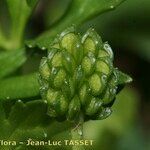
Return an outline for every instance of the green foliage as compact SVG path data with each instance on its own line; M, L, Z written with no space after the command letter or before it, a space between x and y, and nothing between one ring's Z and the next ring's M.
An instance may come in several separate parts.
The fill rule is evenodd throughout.
M14 140L14 138L17 142L21 141L26 142L30 137L34 140L45 140L43 141L52 140L57 140L70 139L68 132L73 125L68 122L57 122L48 117L46 113L47 105L43 100L37 100L25 103L20 100L18 100L9 111L5 103L0 102L0 139ZM113 109L114 113L110 118L103 121L89 121L84 124L84 139L95 139L99 145L93 145L95 146L99 146L112 148L112 145L104 145L104 141L106 134L110 136L112 132L121 138L122 134L126 133L126 129L132 124L136 114L137 110L138 101L137 93L133 90L127 88L120 93L117 97L117 102L113 105ZM32 146L18 145L13 149L22 150L28 150L35 149L38 147ZM40 150L50 150L54 148L51 146L40 146ZM1 146L0 149L12 150L12 146ZM65 145L64 149L71 149L71 147L66 147ZM124 110L125 105L128 109L128 111ZM93 148L96 149L96 147Z
M99 0L101 1L97 0L72 0L68 10L67 11L62 18L55 26L50 29L50 31L47 31L41 35L36 39L32 41L28 41L27 44L30 48L31 47L37 46L43 49L48 48L50 43L56 35L62 31L69 26L73 24L77 25L78 26L82 24L88 20L106 11L112 10L113 9L119 5L120 3L124 1L125 0Z
M0 45L1 46L7 50L11 50L13 52L1 52L0 55L0 69L4 71L0 71L0 78L2 78L8 76L19 68L26 60L24 49L20 48L21 49L17 51L13 49L16 47L21 47L22 43L21 41L27 20L33 9L37 3L39 1L35 0L25 1L27 0L20 1L16 0L15 1L7 0L7 4L11 19L11 32L9 36L8 37L14 36L13 37L8 39L0 32L0 37L6 41L0 41L0 43L6 44L4 45ZM62 29L68 26L68 22L67 22L63 20L67 20L71 23L74 19L74 23L78 25L84 22L88 19L93 17L103 12L104 11L112 9L112 5L114 8L122 2L121 0L116 1L112 0L109 0L107 3L103 1L101 1L101 5L96 5L97 1L95 0L92 3L93 6L91 12L87 11L91 5L89 0L89 4L85 1L78 1L74 0L71 4L70 8L66 14L66 17L62 18L62 21L59 22L55 29L58 33ZM30 76L17 77L11 78L7 80L7 79L3 81L0 81L0 85L4 87L0 89L1 90L0 94L0 98L4 100L8 97L12 98L13 99L21 98L34 97L39 95L38 89L39 85L37 84L37 80L32 77L35 75L28 75ZM48 37L43 35L44 41ZM83 11L79 12L76 8L77 8ZM49 44L51 40L50 38L49 38L48 39ZM77 14L73 17L70 17L74 14ZM15 41L18 42L17 46L16 46ZM27 79L28 84L30 85L25 84ZM79 22L75 20L79 18ZM30 81L33 83L31 87ZM52 27L52 33L54 29ZM31 89L35 89L36 90L31 90ZM52 35L56 35L56 32L55 34ZM79 16L82 15L82 17ZM10 86L7 85L9 84ZM22 92L25 91L27 92Z
M38 78L37 80L38 76L37 73L33 73L33 74L26 75L13 77L6 79L2 79L4 80L0 81L0 87L3 87L1 88L0 89L0 100L4 100L8 99L11 100L15 100L23 98L32 98L32 99L37 96L39 96L39 87Z
M66 121L64 122L58 122L49 117L49 114L53 112L48 110L49 101L39 100L36 99L41 99L40 94L40 86L38 80L38 73L25 74L23 65L27 59L25 52L28 49L24 48L24 40L25 28L28 20L38 1L39 0L4 0L7 5L9 15L10 28L5 31L2 27L2 22L0 22L0 50L4 50L0 52L0 139L13 140L26 142L30 138L38 140L43 140L45 141L53 139L70 139L70 129L76 125ZM116 8L123 0L72 0L67 10L63 16L50 30L46 31L36 38L28 42L27 43L29 47L38 47L41 49L49 49L48 53L56 56L56 60L51 60L54 58L49 58L50 64L54 66L59 66L60 61L63 61L63 68L60 72L58 68L56 76L54 71L52 77L49 83L56 88L60 88L64 75L69 81L71 73L75 75L72 79L75 77L74 82L68 81L64 88L66 94L65 97L56 91L52 89L49 90L49 97L50 101L55 99L57 97L59 101L57 107L59 114L63 114L66 110L66 105L69 105L68 118L71 120L80 112L81 104L78 97L79 93L74 96L74 92L77 91L78 86L82 79L82 74L81 70L76 70L75 68L77 64L81 64L84 69L84 74L87 76L92 76L91 78L85 77L89 84L85 84L85 93L83 88L83 98L86 94L86 88L90 86L94 98L88 104L86 111L87 115L91 115L95 114L98 107L102 103L97 104L97 91L95 90L97 87L97 78L101 81L101 77L93 75L93 69L95 66L99 72L109 75L112 82L108 85L105 84L106 91L105 98L105 105L110 104L115 96L110 94L109 91L116 86L121 85L131 82L131 78L125 74L115 69L112 69L109 63L113 61L113 54L110 50L99 54L99 57L107 57L107 59L99 61L96 66L92 61L98 51L93 48L93 43L96 44L96 40L98 37L99 44L97 48L104 50L103 43L100 38L92 31L88 31L83 39L82 44L80 40L74 41L76 45L79 41L79 46L84 47L82 50L77 52L71 40L75 37L67 37L61 44L68 50L67 52L63 50L63 56L67 59L63 60L58 58L55 52L59 49L56 41L56 48L50 50L52 42L55 36L72 24L74 24L78 27L87 21L104 12ZM132 112L121 112L126 104L125 102L123 105L116 108L117 110L121 109L112 120L103 126L102 130L105 125L111 130L117 129L119 127L124 126ZM54 148L49 146L34 147L22 145L18 145L14 147L10 146L0 146L0 149L9 150L32 150L36 149L47 150ZM41 66L41 74L44 70L44 78L49 78L49 72L47 75L47 71L50 67L46 65L48 59L43 57L42 62L44 65L44 69ZM110 113L106 113L109 109L106 107L100 110L103 115L99 115L100 120L104 118ZM68 94L71 98L71 103L66 102L65 99ZM90 129L86 127L89 122L84 126L85 136ZM90 56L85 53L89 51L89 48L93 56ZM133 109L133 104L130 108L130 101L127 106L128 108ZM127 117L124 122L121 114ZM114 78L114 76L118 77L116 85ZM100 122L95 122L98 127ZM66 149L72 149L69 147L61 148ZM86 42L86 36L90 36ZM57 76L56 83L53 82ZM76 87L74 91L71 86ZM113 77L110 75L113 70ZM20 69L19 76L17 70ZM46 84L42 80L42 85ZM83 62L83 56L86 57ZM56 115L54 111L52 115ZM108 44L106 42L107 47L108 49ZM126 93L123 97L127 96ZM74 51L72 53L72 47ZM65 72L61 71L64 69ZM46 95L43 94L42 97ZM132 96L132 94L128 96Z
M28 5L28 7L29 5L31 9L33 9L37 3L39 1L37 0L26 0Z
M21 67L26 60L24 49L20 49L22 50L18 50L10 52L0 52L0 71L1 69L0 74L0 79L6 76L7 76L18 69L20 67Z
M0 139L13 141L14 139L17 143L18 144L15 146L0 146L0 150L4 150L2 149L9 150L15 149L20 150L27 150L36 149L36 146L26 146L27 140L30 138L34 140L49 140L51 139L59 133L63 132L71 127L71 124L67 123L68 122L58 123L50 119L46 114L46 112L47 104L40 100L36 100L31 102L27 102L25 105L21 100L18 100L13 106L10 111L8 115L7 112L6 114L8 107L4 107L5 103L4 105L1 100L0 103L0 131L1 129L0 135ZM52 149L51 146L40 146L40 149L44 149L42 150L49 149L47 150ZM20 141L24 142L24 144L19 144Z
M2 41L0 43L1 44L0 46L4 48L4 49L11 50L20 48L20 47L22 44L23 36L25 28L26 22L27 24L28 19L31 14L33 9L38 1L39 0L6 0L8 8L8 9L10 16L11 27L10 28L10 32L8 36L5 35L5 32L0 31L0 38ZM6 34L8 32L7 30Z
M150 14L150 10L149 8L150 4L150 0L143 0L141 1L133 0L131 1L127 1L125 2L117 8L117 11L113 11L109 13L106 13L102 15L95 20L91 20L93 25L93 21L96 27L100 32L103 31L103 33L106 39L112 41L110 42L115 43L118 45L116 46L122 47L136 55L142 59L147 60L145 61L150 62L150 49L149 51L150 36L149 34L150 30L149 25L150 27L150 15L146 15L146 14ZM90 24L89 21L88 24Z

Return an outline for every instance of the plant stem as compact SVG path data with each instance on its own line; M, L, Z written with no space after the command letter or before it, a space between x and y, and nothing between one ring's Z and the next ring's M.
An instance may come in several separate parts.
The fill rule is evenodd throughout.
M78 124L75 125L77 126L73 129L71 131L72 140L83 140L83 125L84 121L83 116L81 113L80 116ZM85 150L83 144L82 146L80 145L73 145L72 148L74 150Z

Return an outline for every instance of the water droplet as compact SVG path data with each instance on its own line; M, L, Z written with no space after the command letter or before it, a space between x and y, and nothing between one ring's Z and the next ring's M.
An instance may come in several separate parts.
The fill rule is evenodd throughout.
M98 41L95 41L96 44L98 44Z
M112 112L110 108L106 108L105 111L105 112L107 115L112 113Z
M44 137L47 138L47 133L44 132Z
M52 74L54 74L54 76L57 72L57 70L54 66L52 69Z
M113 53L112 49L108 43L106 42L104 45L104 49L108 52L111 58L113 58Z
M68 84L67 80L65 80L65 83Z
M100 108L102 106L103 102L99 99L96 100L100 100L96 103L96 106Z
M112 112L112 110L108 107L106 108L104 108L100 114L99 117L99 119L104 119L110 116Z
M89 94L91 92L91 88L89 86L87 90L88 92Z
M112 9L115 7L112 5L109 7Z
M66 57L67 62L68 61L71 61L70 57Z
M94 53L89 52L88 55L88 56L93 64L94 63L95 63L96 60L93 54Z
M75 111L78 109L76 108L72 109Z
M7 95L6 99L10 99L9 95L8 97Z
M115 94L116 93L116 89L115 88L111 88L110 91L111 94Z
M20 98L17 102L21 102Z
M75 46L78 48L81 46L78 44Z
M44 100L44 103L47 104L47 102L48 101Z
M30 48L34 47L30 44L27 46Z
M42 50L45 50L47 48L45 47L41 47Z
M113 51L112 50L109 44L107 43L105 43L104 46L105 49L111 51L109 50Z
M106 75L102 75L102 79L104 82L107 78L107 76Z
M78 133L81 137L83 134L83 133L81 129L78 129Z
M42 90L45 90L47 88L43 87Z

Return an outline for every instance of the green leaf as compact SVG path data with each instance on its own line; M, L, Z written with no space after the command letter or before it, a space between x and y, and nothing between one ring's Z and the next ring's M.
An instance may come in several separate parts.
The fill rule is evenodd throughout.
M56 34L60 32L70 25L74 24L78 26L90 19L106 11L111 10L118 6L120 3L124 1L125 0L99 0L101 1L97 0L72 0L72 2L70 6L68 11L64 16L59 22L58 24L53 27L50 31L47 31L40 36L36 39L32 41L28 41L27 44L30 46L28 47L38 46L43 49L48 48L52 39L56 36Z
M20 150L31 150L37 149L37 146L26 146L27 140L30 138L34 140L42 140L46 141L50 140L54 136L70 128L71 124L72 123L64 122L60 123L55 121L48 117L46 113L47 107L46 103L43 102L45 101L40 100L36 100L31 102L23 103L23 102L19 100L12 107L10 112L7 117L5 112L4 105L1 100L0 103L0 131L1 129L0 135L0 139L5 140L16 141L18 145L14 146L6 146L0 145L0 150L4 150L2 149L9 150L15 149ZM52 149L52 146L39 146L38 148L45 150L46 149ZM19 144L19 142L24 142L23 144Z
M19 50L11 52L0 52L0 79L4 77L17 70L26 60L25 53L23 49L21 50Z
M0 23L0 47L5 47L6 39L5 35L4 34Z
M146 61L150 62L150 52L149 48L150 44L150 34L149 36L150 28L149 29L150 21L150 15L145 16L145 12L148 14L150 14L150 8L149 10L150 2L150 1L146 0L139 1L135 0L131 0L133 1L127 1L120 6L117 10L118 11L113 11L109 13L107 13L100 17L96 19L97 20L92 20L92 22L88 22L88 24L93 24L93 21L95 25L99 31L103 31L105 38L115 44L115 46L119 47L123 47L124 50L131 52ZM133 20L135 20L134 25L133 24ZM122 25L121 22L125 22ZM141 23L143 22L148 22L146 23Z
M118 84L120 85L124 85L133 81L133 79L128 75L122 72L117 69L115 70L118 80Z
M27 75L15 77L13 77L0 81L0 100L4 100L8 99L12 100L15 99L28 98L32 98L40 95L39 92L40 87L39 89L38 77L37 73L32 74L28 75Z
M29 1L23 0L5 0L7 1L8 9L10 14L11 22L11 41L13 48L17 48L20 47L21 43L22 43L22 39L25 27L25 26L30 15L33 9L38 1L39 0L27 0Z
M37 4L38 0L26 0L28 5L29 6L33 8L36 4Z

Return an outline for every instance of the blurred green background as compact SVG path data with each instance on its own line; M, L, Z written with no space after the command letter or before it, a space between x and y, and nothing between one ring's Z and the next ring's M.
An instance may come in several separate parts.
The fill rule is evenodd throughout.
M103 41L108 41L112 48L115 54L115 65L123 71L129 74L133 77L133 83L126 87L117 97L117 99L113 107L113 112L112 116L107 119L103 121L92 121L85 123L84 128L84 134L85 138L92 139L96 141L93 147L89 147L86 149L111 150L149 150L150 148L150 79L150 10L150 0L127 0L114 10L103 14L87 22L78 29L83 32L87 30L91 26L95 28L98 33L102 36ZM26 39L33 38L37 36L51 26L55 24L68 8L70 0L41 0L38 4L33 14L28 22L25 35ZM5 2L0 0L0 14L1 23L5 22L5 25L1 24L3 29L7 29L9 25L9 17L6 10L6 6ZM24 68L24 72L30 72L36 66L37 56L35 55L30 61L29 59ZM32 69L29 66L29 62L32 63Z

